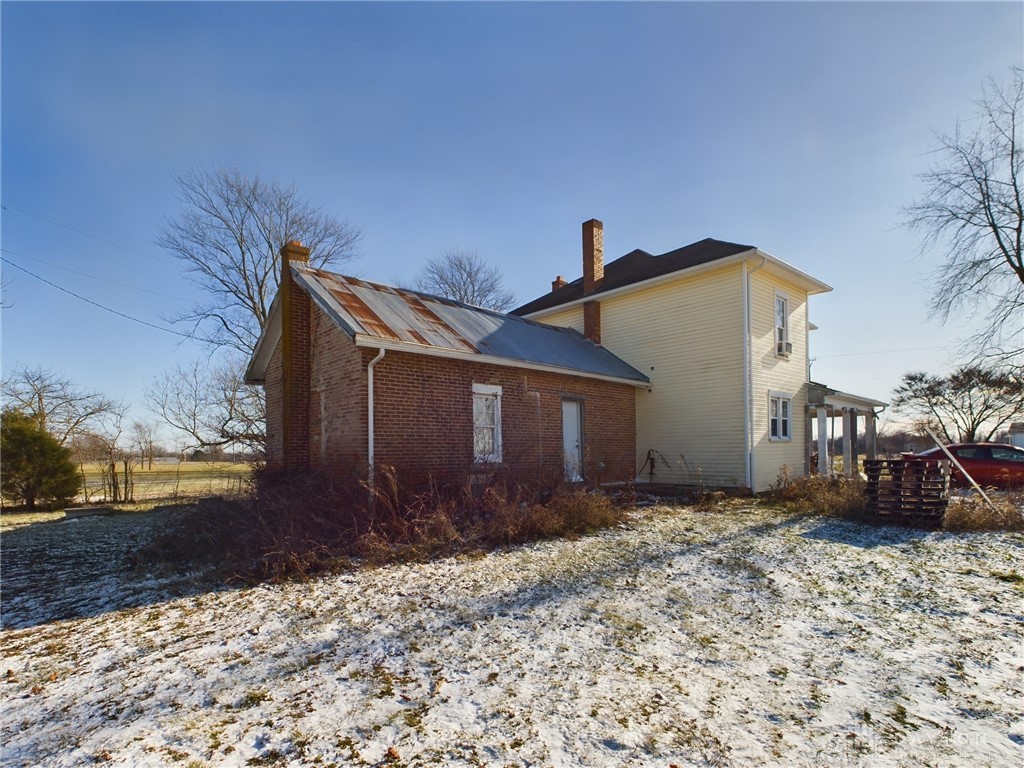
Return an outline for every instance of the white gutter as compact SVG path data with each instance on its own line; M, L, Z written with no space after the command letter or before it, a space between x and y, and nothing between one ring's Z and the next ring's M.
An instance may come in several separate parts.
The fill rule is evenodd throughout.
M356 346L401 352L488 364L519 369L526 369L580 377L629 385L640 388L648 389L652 387L651 382L600 374L568 367L541 363L528 362L474 352L437 347L412 342L388 340L373 336L357 333L354 337Z
M744 432L744 443L746 452L745 471L745 480L748 488L753 492L754 465L753 446L752 355L751 304L750 276L765 266L768 261L768 257L762 256L761 264L748 270L747 261L743 261L742 281L743 287L744 367L744 397L745 403Z
M374 367L385 355L385 351L382 347L378 352L377 356L370 361L367 367L368 388L368 479L369 491L372 497L374 489L375 475L374 444Z

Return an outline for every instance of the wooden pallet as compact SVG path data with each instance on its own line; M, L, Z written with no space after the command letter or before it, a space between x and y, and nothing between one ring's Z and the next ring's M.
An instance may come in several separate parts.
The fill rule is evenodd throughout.
M944 460L917 461L901 460L865 460L864 469L867 477L866 494L866 515L869 521L935 529L941 527L943 517L949 501L949 463Z

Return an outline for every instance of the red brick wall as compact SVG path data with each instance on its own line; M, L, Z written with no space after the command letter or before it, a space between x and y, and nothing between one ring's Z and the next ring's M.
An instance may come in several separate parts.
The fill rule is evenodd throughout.
M635 471L635 389L630 386L570 376L389 351L375 369L376 462L397 466L403 475L420 481L426 474L445 481L457 480L489 468L473 464L472 387L473 383L502 386L502 471L521 477L561 477L563 470L562 445L562 398L571 398L583 401L585 477L590 482L633 479Z
M355 346L351 339L318 309L314 307L311 322L313 345L311 360L309 449L312 467L339 475L366 478L367 432L367 361L372 358Z
M270 360L265 376L264 386L266 402L266 459L268 471L279 471L283 469L283 427L282 422L283 402L282 355L280 342Z
M430 477L445 482L462 482L470 475L496 471L524 478L558 478L562 476L562 398L582 401L585 477L589 483L633 479L635 472L635 387L565 375L391 351L375 366L375 451L377 464L395 466L403 483L413 485ZM363 479L367 469L367 366L378 350L359 348L331 321L313 306L310 325L313 337L310 365L308 448L311 468ZM502 464L496 467L473 464L473 383L502 386ZM280 429L283 408L280 346L266 371L268 468L282 469Z
M310 427L309 415L310 347L312 313L310 296L294 280L289 267L290 262L306 262L310 252L297 243L288 243L281 249L282 275L280 286L282 326L281 348L283 373L282 380L282 435L284 468L289 471L307 471L311 468L308 435Z

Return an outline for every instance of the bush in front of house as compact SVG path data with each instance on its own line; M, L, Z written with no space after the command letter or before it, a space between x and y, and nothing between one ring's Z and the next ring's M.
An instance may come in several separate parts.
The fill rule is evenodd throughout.
M454 552L481 551L544 539L580 535L625 521L627 510L615 505L604 495L584 488L508 481L492 483L481 487L432 485L417 493L404 492L395 469L384 467L370 500L368 529L354 540L354 555L373 562L420 560Z
M321 475L285 478L257 472L250 497L239 500L212 500L188 507L173 516L166 529L131 558L137 568L192 566L216 571L223 577L248 581L302 578L351 566L355 561L367 564L420 560L462 552L478 552L542 539L583 534L623 522L629 512L601 494L578 488L506 482L482 486L429 484L426 488L404 488L395 469L380 467L373 490L361 482L343 482Z
M767 497L786 510L799 513L814 514L856 519L862 516L865 510L864 481L859 477L829 476L814 475L792 478L785 470L768 493Z

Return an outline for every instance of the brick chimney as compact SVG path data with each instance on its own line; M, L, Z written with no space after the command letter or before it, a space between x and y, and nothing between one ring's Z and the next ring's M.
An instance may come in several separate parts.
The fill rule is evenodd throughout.
M294 281L290 267L291 262L308 263L310 250L297 241L290 241L280 251L282 274L279 288L282 304L282 441L283 465L286 472L304 472L310 469L309 401L310 397L310 300L308 294Z
M592 219L582 224L583 255L583 295L588 296L594 293L600 288L604 275L603 248L603 224L600 220ZM601 344L601 320L600 301L586 301L584 305L584 336L596 344Z
M582 223L583 239L583 296L591 295L600 285L604 276L603 249L603 223L595 218Z
M567 281L560 275L558 275L555 280L552 281L552 292L553 292L566 285Z

